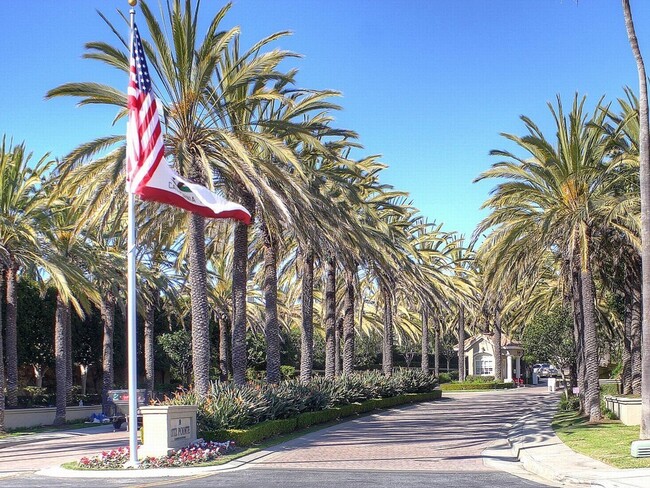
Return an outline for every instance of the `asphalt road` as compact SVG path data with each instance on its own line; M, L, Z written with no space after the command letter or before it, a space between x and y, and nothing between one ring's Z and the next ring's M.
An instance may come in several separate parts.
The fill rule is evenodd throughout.
M189 477L149 480L143 479L114 479L106 478L96 479L80 478L55 479L38 476L24 476L0 480L0 486L23 488L77 487L84 486L119 487L210 487L221 486L231 488L247 488L254 487L275 488L321 488L325 487L342 488L350 487L361 488L419 488L435 486L443 487L482 488L506 487L511 488L538 487L546 486L502 472L460 472L385 471L295 470L287 470L250 468L246 470L207 474Z

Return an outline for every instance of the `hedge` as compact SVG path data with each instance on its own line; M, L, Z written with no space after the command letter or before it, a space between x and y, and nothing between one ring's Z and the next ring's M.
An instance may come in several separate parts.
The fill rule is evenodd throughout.
M302 413L295 417L285 419L265 421L252 426L247 429L226 429L208 432L201 432L199 436L208 441L214 441L233 440L237 446L248 447L268 438L289 433L315 425L332 421L339 419L373 411L373 410L411 403L440 399L442 395L441 389L425 393L412 393L386 398L371 399L361 403L354 403L335 408L318 411Z
M484 383L472 382L467 383L445 383L440 385L441 391L457 391L480 390L508 389L516 387L514 383L506 382L508 383L494 382Z

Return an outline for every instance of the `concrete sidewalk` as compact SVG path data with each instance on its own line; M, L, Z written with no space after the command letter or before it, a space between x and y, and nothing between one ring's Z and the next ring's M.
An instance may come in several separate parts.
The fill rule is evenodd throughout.
M611 488L622 488L627 487L650 488L650 468L638 469L618 469L573 451L556 436L551 426L551 421L556 410L556 402L546 402L539 411L522 417L513 427L508 436L508 440L512 454L526 470L553 482L559 483L563 486L587 486ZM557 392L556 397L562 394Z

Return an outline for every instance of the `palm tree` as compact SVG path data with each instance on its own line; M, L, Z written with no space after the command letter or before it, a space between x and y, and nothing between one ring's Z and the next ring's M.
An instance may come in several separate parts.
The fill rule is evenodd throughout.
M650 289L650 125L648 111L647 77L643 60L636 36L629 0L622 0L624 16L629 42L636 61L639 80L639 155L640 177L641 210L642 270L642 330L650 330L650 293L645 292ZM640 428L640 439L650 439L650 375L646 374L642 378L642 412ZM642 370L647 373L650 369L650 334L644 334L643 339Z
M526 137L504 135L530 154L530 159L525 160L507 151L492 151L493 155L503 156L508 160L496 164L477 179L502 178L507 181L499 184L484 206L494 210L479 226L476 234L492 229L485 245L495 250L502 264L513 256L514 242L520 248L527 242L529 251L543 254L543 250L555 247L563 251L574 277L572 291L576 324L584 325L578 336L584 347L586 375L585 406L592 422L600 418L594 284L592 268L592 255L596 244L595 233L610 219L609 210L598 206L601 197L610 194L613 180L607 176L607 156L610 145L602 128L608 111L599 105L589 120L583 110L585 100L575 96L571 112L566 116L558 96L557 109L549 105L557 128L557 146L551 145L536 125L528 118L522 117L529 133Z
M0 432L4 432L5 404L5 376L3 335L0 331ZM5 281L4 270L0 267L0 317L2 317L2 306L3 300L1 299ZM4 251L1 247L0 251Z
M43 255L51 262L61 263L60 268L63 280L50 280L57 291L57 301L55 319L55 336L56 408L55 424L65 423L66 404L70 402L72 353L71 342L71 314L73 308L80 317L84 316L82 304L86 309L90 309L90 302L99 303L99 294L93 289L84 272L92 268L92 262L95 255L90 246L90 241L85 234L78 232L80 209L72 207L70 201L62 199L51 200L47 214L48 228L43 231L49 245ZM62 182L58 181L54 187L60 186Z
M163 28L144 1L140 3L153 43L144 43L152 73L157 73L159 80L157 94L163 108L166 132L165 142L168 156L173 160L179 172L191 180L212 187L213 163L215 152L221 153L220 146L223 136L214 131L210 120L206 116L206 97L212 90L212 81L220 57L237 30L219 31L219 25L229 7L225 7L214 16L203 39L199 40L197 25L198 8L194 10L189 2L174 1L169 3L166 13L170 26L171 40L167 39ZM189 241L190 294L192 305L192 341L195 389L201 394L207 392L209 385L209 365L210 361L206 263L204 242L205 222L203 217L192 214L189 218L187 237ZM46 97L65 96L83 97L81 103L104 103L120 107L119 117L125 116L126 98L124 93L96 83L68 83L49 91ZM128 73L128 56L119 49L100 42L86 44L89 51L86 57L102 61ZM80 164L93 155L123 141L123 137L105 137L82 146L66 158L70 167ZM121 146L89 167L98 171L122 164L125 149ZM111 192L118 179L119 171L112 171ZM106 201L105 195L98 191L94 201ZM103 17L115 34L119 32L107 19ZM127 47L125 40L118 35L119 40Z
M41 187L42 182L54 163L46 155L34 164L31 160L31 154L27 153L24 144L14 146L3 137L0 149L0 214L4 217L0 223L0 267L5 284L4 290L6 294L5 327L6 374L7 404L14 407L17 403L18 371L17 342L17 279L21 267L44 266L51 270L56 279L61 278L58 269L44 258L41 251L43 217L46 208Z

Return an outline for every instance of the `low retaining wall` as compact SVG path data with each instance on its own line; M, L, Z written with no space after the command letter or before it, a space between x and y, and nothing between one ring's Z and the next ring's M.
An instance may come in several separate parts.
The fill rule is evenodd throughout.
M612 411L621 422L626 425L640 425L641 415L641 397L609 396L608 394L605 398L606 409L607 408Z
M12 429L28 427L34 427L53 424L56 414L56 407L41 407L39 408L11 409L4 410L4 425L5 429ZM93 413L101 413L102 407L100 404L95 406L70 406L66 407L66 421L89 419Z

